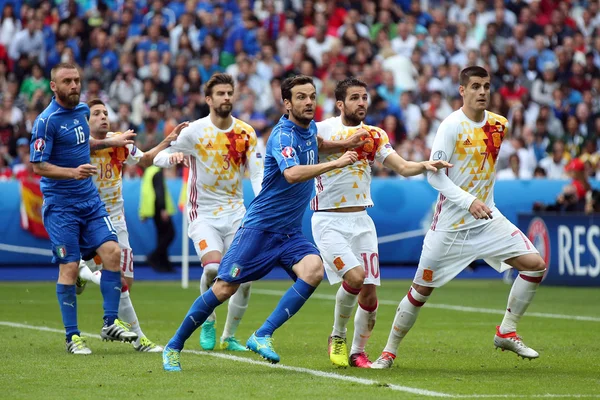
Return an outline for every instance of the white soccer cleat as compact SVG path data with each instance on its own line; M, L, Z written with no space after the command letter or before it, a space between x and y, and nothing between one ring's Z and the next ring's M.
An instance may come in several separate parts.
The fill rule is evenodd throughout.
M68 353L79 355L88 355L92 353L91 349L87 346L85 338L81 337L78 335L73 335L70 342L66 342L66 349Z
M116 318L114 322L111 326L104 326L101 331L101 338L105 341L115 341L130 342L134 342L138 337L137 333L133 332L129 329L130 325L123 322Z
M539 357L539 353L524 344L521 337L516 334L516 332L512 332L505 334L501 334L499 330L499 325L496 328L496 334L494 338L494 344L497 349L508 350L513 352L524 359L534 359Z
M162 353L164 349L159 345L158 345L150 340L146 337L145 336L141 338L140 337L139 342L139 344L137 340L135 343L134 341L133 346L136 351L143 352L155 353L159 352Z
M387 369L391 368L393 364L396 357L393 353L387 352L383 352L381 356L376 360L372 362L370 368L375 369Z

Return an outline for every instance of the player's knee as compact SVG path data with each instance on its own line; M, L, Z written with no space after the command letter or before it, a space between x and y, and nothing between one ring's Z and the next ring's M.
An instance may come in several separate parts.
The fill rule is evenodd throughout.
M322 261L320 257L308 257L304 260L304 276L300 276L303 280L313 286L317 286L322 280L324 276L324 270Z
M100 254L102 259L103 268L110 271L120 271L121 249L117 242L110 241L103 244L101 248Z
M365 307L372 308L376 307L378 302L377 298L376 287L375 285L370 284L368 285L364 285L358 297L358 301L361 305Z
M361 267L357 267L350 270L344 274L343 280L351 287L355 289L359 289L363 287L365 276L365 270Z
M213 286L212 285L212 290L214 294L221 303L225 301L235 294L240 285L226 282L222 280L217 280Z
M542 258L541 257L537 257L537 258L532 264L532 270L535 271L542 271L546 269L546 264Z
M59 268L59 282L66 284L75 284L78 276L78 263L74 262L65 264L61 264Z

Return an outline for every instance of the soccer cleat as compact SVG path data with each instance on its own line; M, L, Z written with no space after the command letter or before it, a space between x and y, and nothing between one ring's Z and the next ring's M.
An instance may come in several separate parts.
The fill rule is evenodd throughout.
M354 367L363 368L371 368L372 364L372 363L369 359L367 354L363 351L364 352L352 354L350 357L350 366Z
M154 353L161 352L163 351L163 347L158 345L150 340L146 337L145 336L141 338L140 337L139 343L133 343L133 346L136 351L143 352L147 352Z
M393 364L396 357L393 353L387 352L384 351L380 357L375 361L371 364L371 368L374 369L386 369L391 368Z
M496 328L496 334L494 338L494 344L497 349L508 350L513 352L524 359L534 359L539 357L539 353L524 344L521 337L516 334L516 332L512 332L505 334L501 334L498 325Z
M222 338L220 342L220 347L222 350L238 352L244 352L248 351L248 349L239 343L239 341L234 337L232 336L224 339Z
M330 360L335 366L342 367L348 367L349 364L348 361L347 347L345 339L339 336L330 336L328 342L328 351Z
M92 353L91 348L90 350L86 343L86 339L77 335L73 335L70 342L66 342L66 349L68 353L82 355L88 355Z
M262 337L257 337L255 331L247 341L247 348L254 352L258 354L268 361L274 364L278 363L280 359L279 355L275 351L273 345L273 338L269 335Z
M200 345L203 350L214 350L216 343L216 334L215 321L205 321L201 327L200 337L199 341Z
M86 286L88 281L78 276L76 282L76 294L79 295L83 292Z
M113 341L132 342L137 340L138 336L136 333L129 330L129 326L118 319L115 319L114 323L109 326L104 325L101 331L101 336L104 341Z
M167 347L166 346L162 354L163 362L163 370L170 372L177 372L181 371L180 356L180 351Z

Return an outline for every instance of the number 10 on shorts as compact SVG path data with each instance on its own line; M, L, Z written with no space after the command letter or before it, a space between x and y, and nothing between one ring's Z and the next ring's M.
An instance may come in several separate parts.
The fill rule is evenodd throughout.
M365 278L373 277L371 278L379 278L380 273L379 264L379 257L378 253L361 253L364 265L365 274Z

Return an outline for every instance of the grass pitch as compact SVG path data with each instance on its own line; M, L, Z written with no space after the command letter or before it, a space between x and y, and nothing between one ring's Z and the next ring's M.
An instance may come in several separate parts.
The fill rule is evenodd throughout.
M132 399L198 398L217 399L319 399L358 398L397 399L439 397L478 398L600 398L600 289L542 287L518 329L528 345L540 352L540 358L532 361L520 360L514 353L494 351L493 340L495 326L500 323L510 287L498 281L457 280L435 291L413 329L404 340L394 367L389 370L336 369L328 362L327 341L333 320L333 297L337 289L324 282L314 296L296 316L275 333L275 347L283 361L275 368L252 353L200 352L197 331L188 342L182 358L183 373L163 373L160 354L137 353L127 344L102 342L96 338L101 329L102 301L98 287L90 283L78 300L79 329L90 334L88 343L94 353L90 356L75 356L65 353L61 319L55 293L55 284L50 282L0 283L0 381L3 387L3 399L109 399L113 398ZM183 290L176 282L136 282L132 292L132 299L145 334L158 343L165 344L174 332L198 293L196 281L191 289ZM282 292L290 286L290 281L267 281L254 283L250 306L236 336L245 341L273 310ZM380 302L377 323L366 350L374 361L385 344L397 304L409 288L409 281L384 281L379 293ZM217 334L222 331L226 310L226 304L217 310ZM347 334L352 337L352 321Z

